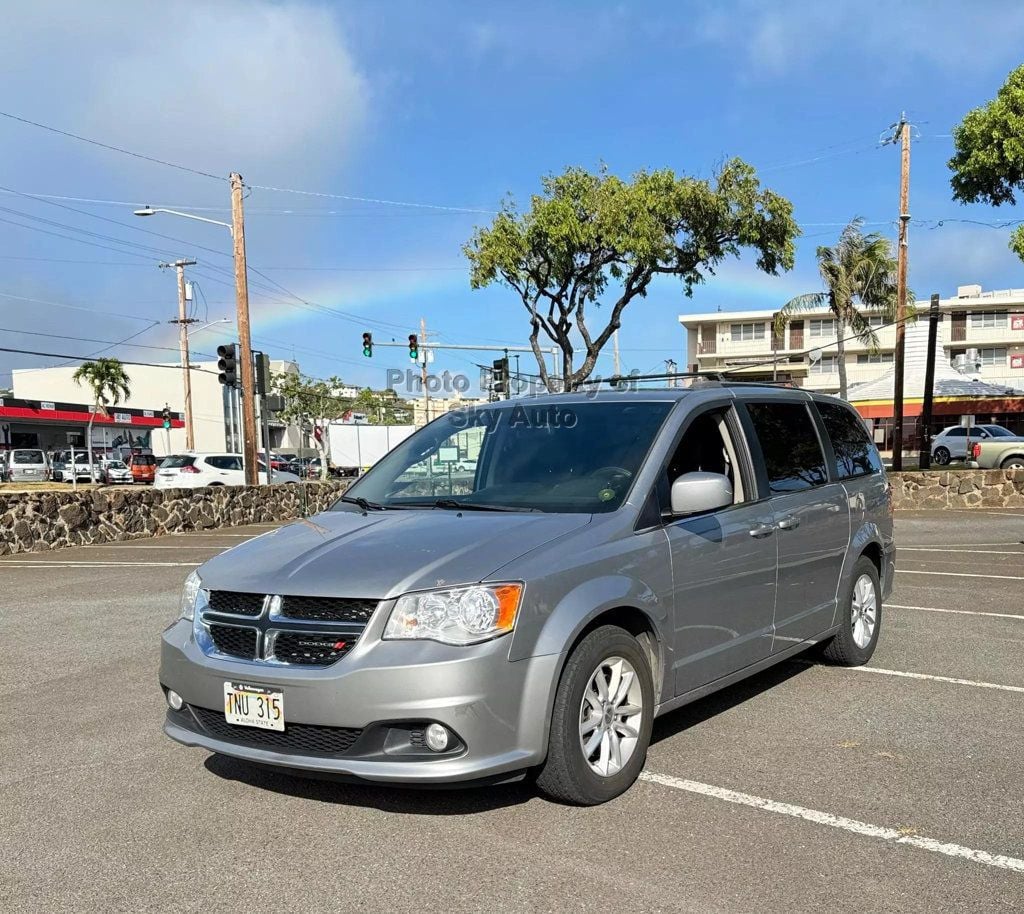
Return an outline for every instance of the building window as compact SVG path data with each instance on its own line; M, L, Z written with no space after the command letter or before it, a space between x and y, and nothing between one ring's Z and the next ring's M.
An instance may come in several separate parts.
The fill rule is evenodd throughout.
M809 335L811 338L836 337L836 321L833 319L813 319L809 321Z
M973 329L996 328L1006 329L1007 325L1007 311L979 311L970 313L970 325Z
M832 374L838 371L839 360L837 355L823 355L819 360L810 364L810 373L815 374Z
M876 331L886 326L887 322L881 315L872 315L866 318L871 329Z
M731 325L730 329L731 333L731 340L735 342L759 340L765 339L765 323L737 323Z
M892 352L884 352L880 353L857 354L857 365L880 364L892 364L894 357Z
M1005 366L1007 359L1007 352L1006 348L983 348L978 350L979 360L982 366Z

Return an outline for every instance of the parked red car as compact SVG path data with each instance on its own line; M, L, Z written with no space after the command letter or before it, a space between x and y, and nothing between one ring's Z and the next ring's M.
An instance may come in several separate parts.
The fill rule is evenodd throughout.
M138 454L132 453L126 462L131 471L133 482L138 483L147 483L151 484L154 482L157 468L157 459L151 454Z

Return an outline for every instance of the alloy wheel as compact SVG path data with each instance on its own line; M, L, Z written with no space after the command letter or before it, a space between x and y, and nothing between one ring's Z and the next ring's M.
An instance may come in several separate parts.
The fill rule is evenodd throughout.
M603 777L614 776L626 765L636 750L643 714L643 693L640 681L632 664L622 657L614 656L601 661L589 679L581 701L579 729L581 750L591 770Z
M877 599L874 583L869 575L863 573L855 582L851 604L851 622L853 638L857 646L862 649L866 648L870 643L874 634L877 622Z

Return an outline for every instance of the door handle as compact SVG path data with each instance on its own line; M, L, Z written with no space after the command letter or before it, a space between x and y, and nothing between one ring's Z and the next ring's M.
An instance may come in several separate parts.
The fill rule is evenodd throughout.
M754 538L764 538L773 534L775 527L770 524L761 524L754 527L749 530L750 536Z
M800 526L800 521L798 518L791 516L787 516L778 522L778 528L781 530L790 530L795 529Z

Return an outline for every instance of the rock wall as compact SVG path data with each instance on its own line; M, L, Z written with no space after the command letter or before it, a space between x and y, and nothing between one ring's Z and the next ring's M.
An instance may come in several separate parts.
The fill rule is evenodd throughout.
M89 491L0 493L0 555L48 550L68 546L112 542L213 528L288 520L319 512L333 503L349 484L344 481L253 487L210 487L199 489L154 489L150 487L103 488Z
M112 542L221 527L288 520L316 513L328 507L348 486L345 481L262 487L212 487L192 490L182 489L155 490L149 487L104 488L99 490L0 494L0 555L47 550L69 546ZM931 508L1024 507L1024 471L996 470L948 470L890 474L896 509Z
M894 505L896 509L1005 507L1024 507L1024 470L973 470L965 469L888 474L893 487Z

